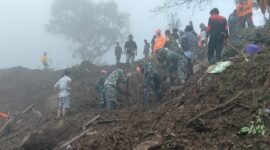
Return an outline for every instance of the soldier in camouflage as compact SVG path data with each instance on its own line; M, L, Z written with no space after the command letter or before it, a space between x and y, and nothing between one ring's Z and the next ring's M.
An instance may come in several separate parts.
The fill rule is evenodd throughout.
M158 57L160 61L164 68L166 68L166 72L167 82L171 84L172 84L172 80L171 80L173 72L176 71L177 71L177 77L180 84L184 84L185 82L186 77L185 74L185 59L183 58L183 54L180 52L173 50L166 49L162 49L160 52Z
M106 95L105 93L106 102L106 106L108 110L115 110L117 107L118 103L117 99L119 87L120 82L121 83L127 83L127 79L125 75L123 70L121 69L117 69L111 73L105 81L104 85L105 87Z
M103 109L106 105L105 94L104 84L107 77L107 73L108 74L106 70L101 70L101 75L98 79L96 83L96 90L98 94L99 99L98 102L99 100L99 104Z
M166 38L165 47L159 54L159 61L163 63L160 63L164 65L162 66L165 67L167 71L166 70L167 83L168 81L171 85L172 84L172 80L171 80L173 72L177 70L178 74L178 82L179 80L182 85L184 83L186 78L185 75L185 64L184 53L182 49L181 50L176 40L171 33L170 30L166 30L165 33Z
M157 101L160 102L161 100L161 92L160 83L161 85L160 75L158 70L155 64L151 62L148 60L144 60L140 62L139 61L138 67L141 68L136 70L138 71L142 71L140 72L144 73L144 105L148 107L149 105L149 96L152 88L155 92Z

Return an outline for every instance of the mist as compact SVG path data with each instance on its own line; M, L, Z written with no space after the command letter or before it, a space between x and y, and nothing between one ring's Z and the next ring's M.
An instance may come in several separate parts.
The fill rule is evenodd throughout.
M0 7L0 17L2 18L0 32L0 48L1 52L0 59L0 68L6 68L20 66L36 69L43 67L40 60L41 56L44 51L48 52L49 62L53 68L59 69L71 66L81 62L79 59L72 58L72 43L61 36L57 36L47 33L44 26L47 24L50 19L51 6L54 0L11 0L7 1L3 1ZM130 33L134 35L134 39L137 43L138 47L138 54L137 59L142 58L143 46L143 40L146 39L150 42L155 30L159 28L163 31L167 28L167 22L166 15L162 14L155 15L149 11L162 3L162 0L149 0L145 1L141 0L134 1L122 0L114 0L119 4L119 8L121 11L125 11L129 13L131 22ZM193 21L196 30L199 31L198 27L201 22L207 24L210 9L216 7L220 9L220 14L226 17L228 17L235 7L233 0L225 1L216 1L201 10L183 7L178 9L179 17L181 20L183 29L187 25L189 21ZM107 64L113 64L115 60L113 56L114 51L112 50L103 57L103 61ZM256 25L259 25L263 23L262 17L258 17L255 21ZM259 11L255 11L255 16L261 16ZM124 62L125 58L123 56L121 62ZM121 42L121 46L125 45Z

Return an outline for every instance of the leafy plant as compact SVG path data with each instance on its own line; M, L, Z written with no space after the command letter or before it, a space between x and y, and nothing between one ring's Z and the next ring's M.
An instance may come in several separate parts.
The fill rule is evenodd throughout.
M246 127L242 127L240 131L239 132L240 134L255 135L260 135L265 136L267 131L266 127L264 123L264 118L266 117L266 113L263 109L259 109L258 114L256 116L256 120L250 122L250 126Z

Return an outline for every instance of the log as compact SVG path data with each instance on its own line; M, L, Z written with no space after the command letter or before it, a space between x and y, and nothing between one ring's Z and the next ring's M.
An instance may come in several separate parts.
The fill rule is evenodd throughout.
M38 111L33 108L32 109L32 110L36 117L42 117L42 114Z
M13 121L14 123L14 118L13 117L11 118L6 122L5 123L1 128L0 131L0 135Z
M33 104L29 106L21 113L24 114L26 113L33 108L36 104Z
M217 106L208 110L207 110L204 112L194 117L188 121L187 122L185 126L186 127L190 125L191 123L195 121L199 118L211 112L224 107L230 104L231 103L244 93L244 91L240 91L238 94L228 101L223 104Z
M77 136L74 137L70 140L64 143L60 148L64 148L77 140L91 131L93 129L90 129L86 130L81 133Z
M86 130L88 126L100 118L100 115L98 115L96 116L87 122L83 125L83 130Z

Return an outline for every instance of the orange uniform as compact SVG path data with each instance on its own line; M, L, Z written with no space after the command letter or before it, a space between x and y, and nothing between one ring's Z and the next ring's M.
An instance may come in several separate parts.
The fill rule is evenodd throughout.
M159 36L157 36L155 42L154 48L154 52L157 52L159 49L164 48L165 42L165 37L161 35Z
M245 10L245 15L253 13L253 1L251 0L247 0Z
M243 2L239 2L237 5L237 13L238 17L242 17L247 15L248 14L252 14L253 12L253 1L251 0L247 0Z

